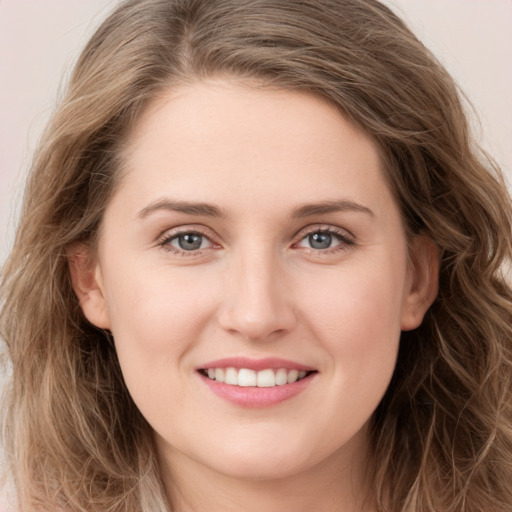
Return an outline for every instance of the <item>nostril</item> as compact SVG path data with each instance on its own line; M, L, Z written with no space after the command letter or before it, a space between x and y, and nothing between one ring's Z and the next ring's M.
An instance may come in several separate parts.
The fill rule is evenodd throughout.
M266 309L254 307L254 313L247 311L248 308L244 308L243 303L224 311L219 317L219 324L224 330L233 334L239 334L245 339L253 342L266 341L283 335L290 331L296 323L295 317L292 311L285 311L283 307L267 305Z

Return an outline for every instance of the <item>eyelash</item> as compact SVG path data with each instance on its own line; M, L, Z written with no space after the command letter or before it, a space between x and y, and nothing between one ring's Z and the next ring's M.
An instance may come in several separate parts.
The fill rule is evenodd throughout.
M355 245L355 240L353 236L345 230L331 226L315 225L317 226L311 226L306 228L300 232L297 237L299 240L292 245L296 246L308 237L315 234L321 234L333 236L339 240L339 244L333 247L324 249L317 249L310 247L302 248L311 254L325 256L347 250L351 246Z
M174 247L170 245L173 240L177 239L181 236L188 235L198 235L208 240L213 245L219 245L212 242L212 237L199 229L195 228L190 229L178 229L175 231L165 233L158 241L158 245L166 251L176 254L180 256L189 257L200 256L204 251L200 249L192 251L188 251Z
M338 239L340 243L332 248L318 249L307 247L301 248L311 254L320 255L327 255L341 251L345 251L351 246L355 245L354 237L351 234L344 230L330 226L315 225L306 228L299 232L297 236L298 240L292 244L292 247L296 247L309 236L316 234L323 234L332 236ZM171 232L167 232L159 239L157 244L167 252L171 252L179 256L190 257L199 256L203 254L203 250L200 249L188 251L171 246L171 242L181 236L188 235L197 235L206 239L214 246L218 246L209 235L197 228L181 229Z

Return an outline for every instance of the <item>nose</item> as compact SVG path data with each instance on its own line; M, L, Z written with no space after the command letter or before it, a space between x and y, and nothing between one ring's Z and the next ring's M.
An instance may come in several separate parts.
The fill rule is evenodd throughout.
M271 254L264 255L260 253L238 258L233 263L226 277L224 300L219 313L219 323L222 329L239 335L246 339L253 341L263 341L272 340L292 330L298 321L293 303L293 295L288 285L288 280L278 259Z

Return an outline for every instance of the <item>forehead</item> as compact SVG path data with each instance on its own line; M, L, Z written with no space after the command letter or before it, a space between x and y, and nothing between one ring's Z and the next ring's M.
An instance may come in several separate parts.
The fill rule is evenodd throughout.
M314 95L259 87L227 81L197 83L168 90L153 101L142 114L127 141L124 157L126 173L123 186L130 188L147 201L154 199L156 189L191 196L184 199L216 200L220 194L242 195L260 202L272 191L281 194L283 202L290 198L302 203L346 194L361 195L372 190L378 194L385 186L378 146L368 135L344 118L336 108Z

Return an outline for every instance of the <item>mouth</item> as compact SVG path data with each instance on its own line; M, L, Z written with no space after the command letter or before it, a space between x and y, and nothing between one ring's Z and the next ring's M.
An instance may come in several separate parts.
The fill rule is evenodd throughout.
M228 385L242 387L248 387L269 388L279 386L283 386L297 382L306 378L310 375L317 372L313 370L311 371L304 370L283 368L273 369L275 368L266 368L258 371L250 368L222 367L199 368L199 373L211 380Z
M242 357L234 357L209 362L196 369L198 375L211 392L235 406L246 408L265 408L277 405L302 393L310 386L319 372L315 369L292 361L278 358L270 358L258 359Z

